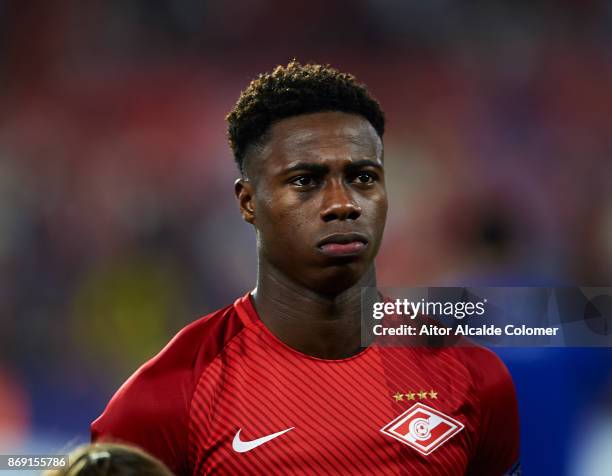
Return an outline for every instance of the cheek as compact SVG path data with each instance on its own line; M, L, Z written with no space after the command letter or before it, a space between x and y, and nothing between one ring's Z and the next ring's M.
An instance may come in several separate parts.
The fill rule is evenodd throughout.
M383 228L385 226L388 209L388 202L386 196L385 196L383 201L380 205L380 210L381 224Z
M361 205L365 215L368 217L368 221L373 225L380 227L384 227L386 220L388 205L386 195L382 194L374 199L367 200Z
M261 202L257 210L257 219L258 228L265 236L265 238L278 243L281 240L286 241L285 246L293 248L299 247L300 242L299 237L305 237L312 226L314 222L308 212L309 208L308 204L286 196L276 197Z

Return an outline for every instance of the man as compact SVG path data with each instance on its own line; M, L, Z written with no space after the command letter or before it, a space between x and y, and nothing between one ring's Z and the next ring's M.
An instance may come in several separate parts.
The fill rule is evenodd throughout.
M374 262L381 241L387 212L387 199L383 170L384 116L378 104L352 76L324 66L291 63L253 81L228 116L230 142L241 173L234 188L243 218L254 227L257 235L258 273L256 289L229 306L188 325L159 354L137 371L117 392L101 417L92 424L93 439L112 439L136 444L163 460L178 474L340 474L504 475L518 458L518 420L513 385L504 365L489 351L479 348L381 347L374 343L361 348L361 288L377 286Z

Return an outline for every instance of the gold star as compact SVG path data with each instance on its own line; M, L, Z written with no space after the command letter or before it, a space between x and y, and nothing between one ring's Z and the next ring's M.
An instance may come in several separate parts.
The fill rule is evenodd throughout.
M427 399L427 394L428 396L427 392L423 391L419 392L418 391L418 395L419 399Z
M433 390L432 389L429 393L430 398L433 399L437 399L438 392L436 392Z
M392 397L396 400L394 401L402 401L403 399L403 394L399 393L397 393Z
M415 393L411 392L406 394L405 395L408 401L409 400L415 400Z

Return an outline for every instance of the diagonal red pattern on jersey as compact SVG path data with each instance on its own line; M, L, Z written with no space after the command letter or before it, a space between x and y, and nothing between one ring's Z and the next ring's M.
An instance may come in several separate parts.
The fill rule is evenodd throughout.
M391 396L400 389L437 389L441 396L457 391L463 398L468 392L469 373L461 366L455 365L443 373L435 371L437 366L446 366L447 356L443 353L421 353L419 365L409 364L417 349L388 349L372 347L349 359L330 361L309 357L289 348L275 338L260 321L247 314L245 328L202 375L194 393L191 417L191 450L193 463L203 474L214 471L230 474L248 473L281 474L288 473L319 474L363 474L373 467L378 474L407 474L415 470L424 475L461 474L467 466L469 443L459 438L438 455L427 458L379 433L379 429L407 409L409 404L393 401ZM236 453L230 446L239 428L243 439L253 439L280 431L290 427L295 429L246 453ZM440 398L440 406L450 413L454 403L467 404L463 399ZM429 371L424 371L423 362L429 362Z
M469 474L490 476L504 473L518 458L518 433L515 395L507 371L495 356L485 349L448 348L444 349L384 347L373 345L351 358L339 360L323 360L304 355L288 347L269 332L257 315L248 294L230 306L197 321L186 327L154 358L141 367L117 392L100 418L92 424L92 438L121 441L138 445L165 461L178 475L241 474L292 475L365 474L435 476ZM405 412L420 400L394 399L392 395L432 391L438 396L434 399L424 394L423 403L464 425L464 429L426 456L379 430ZM242 442L247 442L288 429L293 429L246 452L235 452L231 444L239 429ZM495 430L502 427L508 430L502 434Z

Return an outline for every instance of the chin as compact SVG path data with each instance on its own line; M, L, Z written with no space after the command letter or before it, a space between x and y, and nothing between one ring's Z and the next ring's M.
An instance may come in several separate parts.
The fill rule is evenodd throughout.
M314 285L310 288L319 294L335 296L340 294L359 283L364 274L366 269L362 263L351 263L349 264L336 265L326 268L321 274Z

